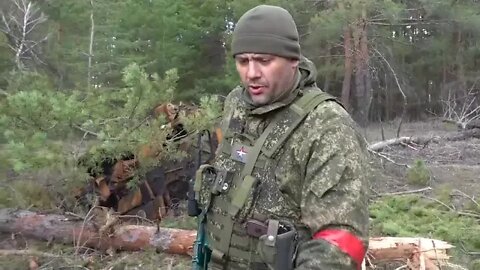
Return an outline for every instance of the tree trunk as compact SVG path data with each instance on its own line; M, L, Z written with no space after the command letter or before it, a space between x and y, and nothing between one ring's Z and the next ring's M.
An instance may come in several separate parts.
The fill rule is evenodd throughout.
M344 73L344 77L342 86L341 101L347 110L351 110L350 102L351 88L351 81L353 73L353 53L352 36L351 27L348 25L344 27L344 46L345 54Z
M355 69L355 99L354 113L353 115L358 124L364 128L368 122L368 117L370 97L371 93L370 92L368 78L369 77L368 70L368 45L366 23L366 14L364 9L363 11L362 18L357 22L353 31L353 36L355 51L354 49Z
M94 212L85 219L63 215L53 214L42 214L24 210L0 209L0 233L20 233L24 236L49 241L64 243L74 243L76 247L89 247L104 250L110 249L126 251L139 251L154 248L161 252L191 256L197 231L168 228L140 225L124 225L120 223L119 217L100 208L103 211ZM445 262L450 257L446 254L452 246L445 242L433 239L413 238L379 237L381 238L371 238L367 256L372 264L388 260L407 260L420 253L427 260L435 260L439 263Z
M361 52L363 61L364 70L365 74L364 73L365 90L364 94L365 94L363 102L362 102L365 106L365 122L366 120L365 126L367 125L369 113L372 102L373 92L371 79L369 65L369 55L368 40L366 24L366 11L364 8L363 12L364 12L362 20L364 25L362 33L362 37L360 47Z
M460 89L458 89L458 90L461 95L462 96L466 96L467 92L467 83L465 75L464 61L463 56L464 52L463 39L462 30L458 29L456 33L456 43L457 51L455 59L456 60L457 72L457 77L459 84ZM458 25L457 28L459 28L460 27Z
M331 72L326 72L324 84L323 89L323 91L328 92L329 90L330 82L332 74ZM327 44L326 55L326 66L330 66L332 61L331 60L331 49Z
M76 247L88 247L103 250L112 249L126 251L137 251L152 248L167 253L192 255L192 248L196 235L195 231L170 228L159 228L159 230L154 226L130 225L121 225L118 216L108 214L108 212L101 211L87 218L85 223L83 219L64 215L50 214L42 214L29 211L6 209L0 209L0 232L7 233L20 233L24 236L30 237L47 241L53 241L66 244L74 243Z

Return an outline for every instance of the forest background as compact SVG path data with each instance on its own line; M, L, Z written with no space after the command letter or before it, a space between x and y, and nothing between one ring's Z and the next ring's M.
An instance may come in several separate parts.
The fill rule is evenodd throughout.
M0 206L41 209L74 209L76 205L69 190L84 184L87 178L85 169L78 165L79 158L87 152L94 155L102 148L101 155L118 156L127 151L136 151L141 144L163 141L166 135L158 128L166 122L146 117L154 106L166 102L193 103L201 107L203 118L189 124L191 128L209 127L219 118L222 98L239 83L229 49L231 34L237 19L249 8L262 3L280 5L291 12L298 26L303 54L315 63L318 69L317 83L324 90L338 97L364 131L370 143L415 131L419 133L463 130L480 118L480 109L478 80L480 76L480 1L470 0L299 0L295 1L273 0L2 0L0 7ZM426 204L417 197L389 197L372 203L372 231L379 235L413 235L434 236L456 244L458 256L473 268L480 246L478 217L442 216L445 212L441 205ZM480 161L478 153L469 158L473 170L454 173L449 180L437 181L437 199L450 204L458 180L468 182L463 192L469 191L469 210L478 214L480 207L475 198L480 192L477 184ZM434 185L435 173L428 160L415 155L406 165L401 172L389 173L396 185L385 185L389 188ZM429 223L432 214L439 219L437 227L421 228L417 225L410 228L401 223L415 216L422 219L420 223ZM480 149L478 140L467 142L463 149ZM420 204L419 209L409 212L414 204ZM441 119L440 124L430 119Z

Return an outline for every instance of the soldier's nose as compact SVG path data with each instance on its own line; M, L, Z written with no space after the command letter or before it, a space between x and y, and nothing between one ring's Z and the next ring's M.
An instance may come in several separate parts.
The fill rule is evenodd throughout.
M247 78L252 79L258 78L262 75L261 74L260 70L257 64L253 61L251 61L248 66L247 69Z

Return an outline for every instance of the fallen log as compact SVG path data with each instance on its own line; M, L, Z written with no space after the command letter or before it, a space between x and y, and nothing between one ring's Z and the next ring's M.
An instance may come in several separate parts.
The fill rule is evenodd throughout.
M94 215L88 216L84 219L73 216L54 214L43 214L24 210L0 209L0 232L21 234L25 237L30 237L47 241L53 241L66 244L74 243L76 247L88 247L100 250L137 251L152 249L166 253L191 256L197 231L180 229L157 227L149 225L130 225L112 221L119 217L112 218L111 212L103 213L104 209ZM446 263L450 258L448 252L453 246L443 241L433 239L400 237L372 237L370 241L367 258L370 265L388 261L412 261L420 255L425 261L424 265L436 265ZM107 223L110 229L104 228ZM429 270L434 268L424 268Z
M477 115L477 117L473 117L477 119L474 119L461 122L463 121L460 121L451 119L441 118L442 122L450 123L456 125L459 129L463 130L476 129L476 128L480 129L480 120Z
M397 138L394 138L383 141L373 143L368 146L369 151L380 151L384 149L386 147L403 143L409 143L424 144L432 140L437 139L439 138L437 137L401 137Z
M381 151L387 147L404 143L405 144L413 143L418 144L422 144L424 145L432 141L446 140L447 141L455 141L464 140L470 138L480 138L480 128L476 128L453 133L442 136L413 136L409 137L407 136L389 139L387 140L372 143L368 146L368 150L377 152Z
M54 214L45 214L22 210L0 209L0 232L7 233L19 233L24 236L47 241L52 241L65 244L73 244L77 247L88 247L105 251L111 249L121 251L138 251L153 248L162 252L176 254L192 254L192 246L196 236L196 231L140 225L123 225L104 218L100 215L89 218L83 219L71 216ZM104 228L107 223L110 228Z

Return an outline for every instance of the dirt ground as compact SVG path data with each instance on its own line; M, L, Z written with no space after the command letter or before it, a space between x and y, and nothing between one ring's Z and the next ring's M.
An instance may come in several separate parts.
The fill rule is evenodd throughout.
M473 138L465 140L457 141L433 140L424 145L406 144L393 146L385 149L381 152L384 157L375 157L375 163L379 173L371 183L372 195L416 190L427 186L433 188L423 194L429 195L447 187L457 191L459 205L480 196L480 139ZM160 254L153 251L125 254L100 254L96 251L86 250L82 254L75 253L73 247L50 245L23 238L18 235L0 235L0 249L35 249L50 253L53 257L29 255L10 255L0 254L0 270L5 269L118 269L190 269L190 258ZM432 119L427 121L421 122L404 123L399 136L444 136L458 132L457 128L451 124ZM431 175L426 185L417 185L408 182L406 177L407 167L412 165L417 160L423 160ZM382 140L382 129L379 124L369 126L364 132L368 142L373 143ZM383 124L384 139L395 138L398 122ZM35 263L39 264L37 268L31 266Z
M372 182L372 188L374 192L385 193L412 190L419 187L406 182L406 168L418 160L423 160L431 175L428 185L432 188L432 192L439 188L451 187L476 198L480 195L480 138L470 138L465 140L451 141L440 139L432 140L424 145L396 145L383 150L382 154L396 162L394 163L382 157L377 160L381 175ZM401 129L400 136L422 137L447 136L458 133L457 126L433 119L428 121L420 122L404 123ZM380 125L375 125L368 128L365 136L370 144L382 140L382 134ZM383 125L385 139L395 138L398 126L398 122Z

